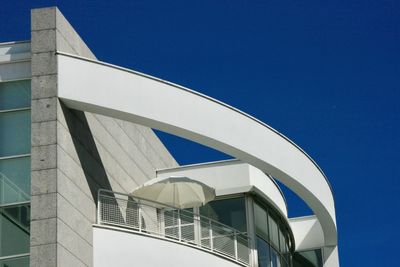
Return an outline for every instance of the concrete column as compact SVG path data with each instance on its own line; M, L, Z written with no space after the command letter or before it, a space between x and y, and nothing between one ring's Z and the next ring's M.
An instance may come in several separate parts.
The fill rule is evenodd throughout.
M55 54L56 48L56 8L50 8L48 9L42 9L32 10L31 19L31 51L32 55L31 62L32 76L31 87L32 85L31 136L31 142L32 146L31 151L31 227L31 266L56 266L57 242L57 154L56 138L57 136L56 130L57 108L57 67Z
M93 54L56 7L31 10L32 90L32 147L31 166L32 170L31 231L31 267L60 266L92 266L93 225L96 217L97 190L101 188L124 192L130 192L137 186L154 177L156 169L177 166L176 162L150 128L94 114L68 109L57 99L57 65L55 52L60 51L95 59Z

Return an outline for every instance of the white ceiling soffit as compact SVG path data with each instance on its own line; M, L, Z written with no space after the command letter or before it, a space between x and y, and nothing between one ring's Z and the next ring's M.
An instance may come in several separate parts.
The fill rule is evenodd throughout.
M292 142L269 126L236 109L216 100L186 88L149 76L113 65L57 52L58 72L58 97L70 108L97 113L140 124L167 132L202 144L214 148L250 164L275 177L301 197L311 208L320 222L324 235L325 246L337 246L337 237L334 202L330 186L321 170L309 156Z

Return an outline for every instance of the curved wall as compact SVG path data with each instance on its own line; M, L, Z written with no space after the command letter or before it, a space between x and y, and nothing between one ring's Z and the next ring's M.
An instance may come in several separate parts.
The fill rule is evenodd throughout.
M203 267L207 266L230 267L237 267L241 265L211 253L192 247L161 239L128 232L98 227L93 227L93 242L94 266L99 267L107 267L111 266L126 267L138 266L143 267L152 267L156 266L171 267Z

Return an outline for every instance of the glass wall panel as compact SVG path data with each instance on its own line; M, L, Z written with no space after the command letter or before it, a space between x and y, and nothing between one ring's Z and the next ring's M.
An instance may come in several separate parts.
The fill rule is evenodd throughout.
M29 253L29 244L30 240L29 236L30 230L30 205L19 205L15 206L5 207L0 208L0 256L6 256L27 253Z
M281 258L281 267L290 267L289 261L285 258Z
M10 203L17 202L26 201L30 199L30 156L26 157L5 159L0 160L0 204Z
M282 266L280 264L280 257L278 253L278 252L271 248L271 267L278 267Z
M29 253L30 231L30 204L23 204L15 205L16 202L24 202L30 200L30 156L15 157L30 153L31 145L31 113L29 109L31 104L31 97L30 80L6 82L0 83L0 194L0 257L9 257L0 261L0 267L29 267L29 256L20 256ZM9 111L22 108L27 110L21 110Z
M268 217L270 218L268 219L269 225L269 231L270 239L272 243L275 247L279 249L279 240L278 229L278 225L274 218L269 215Z
M0 113L0 157L10 156L30 153L30 149L31 147L30 143L31 127L31 119L30 110L21 111Z
M26 256L22 257L12 258L4 260L0 260L0 267L29 267L29 256Z
M21 81L5 82L0 82L0 110L5 110L21 108L30 107L31 103L31 95L30 80L25 80Z
M288 252L284 254L281 257L282 261L282 265L283 267L286 266L291 266L290 263L290 252Z
M282 222L280 215L272 207L266 208L256 200L252 203L254 203L254 222L256 235L255 238L258 239L262 239L268 245L270 250L269 255L271 261L270 266L273 267L279 266L280 267L287 267L291 266L291 257L292 253L290 251L290 233L283 221ZM262 246L258 245L257 249L262 249Z
M321 267L323 266L322 259L322 253L320 249L316 249L318 250L314 250L299 252L294 253L293 258L293 267Z
M260 236L266 240L268 240L268 224L267 213L265 209L260 206L256 203L254 203L254 212L255 222L256 234Z
M271 267L270 248L267 242L265 242L262 238L258 237L257 238L257 244L258 262L258 266L261 267Z
M239 197L241 198L236 198L228 199L213 201L201 207L200 208L200 215L208 217L234 228L241 232L247 232L246 220L246 216L245 201L244 197Z
M279 230L279 235L280 251L281 253L285 253L286 251L285 241L285 237L282 230L280 228Z

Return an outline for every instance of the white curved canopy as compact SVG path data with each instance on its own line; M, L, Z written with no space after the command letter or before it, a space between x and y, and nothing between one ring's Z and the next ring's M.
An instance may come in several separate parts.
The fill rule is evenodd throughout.
M225 104L196 92L156 78L108 64L62 53L57 53L58 69L58 97L70 108L97 113L112 117L137 123L183 137L221 151L248 163L273 176L295 192L311 207L320 222L324 235L325 246L337 246L337 238L334 201L330 187L323 173L310 157L292 142L267 125Z

